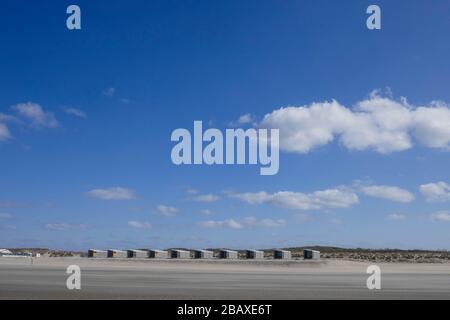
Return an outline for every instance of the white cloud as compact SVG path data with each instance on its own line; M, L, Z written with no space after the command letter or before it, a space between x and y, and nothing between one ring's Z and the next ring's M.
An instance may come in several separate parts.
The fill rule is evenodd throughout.
M43 226L47 229L52 230L56 230L61 231L75 229L83 229L87 228L87 226L83 224L78 224L60 223L50 223Z
M228 220L218 221L211 220L207 221L203 221L199 223L202 226L206 228L221 228L242 229L244 226L240 223L233 219L226 219Z
M268 218L258 219L254 217L247 217L243 219L242 224L253 227L265 227L270 228L281 227L286 225L286 221L283 219L272 219Z
M238 122L240 124L247 124L252 122L253 120L253 119L250 113L243 115L239 117Z
M12 107L18 114L31 122L31 126L39 128L43 127L52 128L56 127L59 125L56 119L53 114L54 113L44 111L42 107L38 104L29 102L27 103L18 104Z
M11 214L7 213L0 213L0 219L11 219L13 216Z
M414 115L415 126L414 131L415 136L421 144L429 147L436 148L448 149L450 141L450 108L443 103L432 103L432 107L420 107L415 110Z
M113 97L115 95L116 91L116 89L112 87L110 87L108 88L103 91L103 95L107 96L108 97Z
M163 205L158 205L156 209L157 212L165 216L172 216L176 215L179 211L180 210L174 207Z
M280 148L286 152L307 153L316 148L337 140L346 148L352 150L372 150L383 154L406 150L411 148L415 141L427 147L448 149L450 142L450 108L442 103L432 103L428 106L418 107L413 107L404 98L399 101L380 96L378 92L374 92L368 99L358 102L353 109L344 106L334 100L327 102L320 102L298 107L292 106L276 110L266 115L259 125L261 127L280 129Z
M87 117L86 113L81 110L75 108L71 108L69 107L64 109L65 113L66 113L73 116L81 118L85 118Z
M199 195L192 198L192 200L200 202L214 202L220 200L220 196L212 194L205 194L203 195Z
M152 228L152 224L147 222L135 221L128 221L128 226L131 227L141 229L150 229Z
M258 219L254 217L246 217L239 220L234 219L220 220L215 220L203 221L199 223L202 227L209 228L221 228L242 229L245 227L253 227L272 228L281 227L286 225L286 221L282 219L269 219L271 218Z
M403 214L391 214L387 216L387 220L394 221L399 221L407 219L405 218L407 217Z
M434 183L424 184L420 186L420 190L421 192L428 202L441 202L450 201L450 186L448 183L442 182L438 182Z
M250 113L248 113L243 115L242 115L235 121L230 122L229 125L231 127L237 127L239 126L252 124L253 125L257 125L253 117Z
M130 104L132 101L129 99L125 98L121 98L120 101L125 104Z
M239 199L250 204L274 204L286 208L304 210L313 210L335 208L348 208L358 203L359 201L358 197L352 190L342 187L330 189L315 192L307 194L298 192L282 191L270 194L264 191L256 193L246 193L230 194L231 197Z
M125 188L119 187L112 187L114 188L102 189L94 189L89 191L88 194L89 195L96 198L104 200L131 200L136 198L135 193L133 190Z
M361 192L368 196L378 198L384 199L396 202L405 203L411 203L414 199L414 195L408 191L395 186L374 185L372 186L364 186L360 188Z
M201 214L206 215L213 215L216 213L208 209L202 209L200 212Z
M0 113L0 122L16 122L19 120L14 116L2 113Z
M437 212L431 215L431 220L434 222L450 222L450 212L444 211L440 211L442 212Z
M11 136L10 132L8 128L5 124L1 123L0 124L0 141L5 141L11 138Z
M192 188L188 188L186 191L187 194L191 195L195 195L199 193L200 192L196 189Z

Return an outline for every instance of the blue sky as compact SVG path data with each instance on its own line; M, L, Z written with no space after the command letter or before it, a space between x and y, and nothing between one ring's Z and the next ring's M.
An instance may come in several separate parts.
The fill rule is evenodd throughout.
M449 1L256 1L174 1L76 1L82 12L82 31L68 31L65 25L67 7L72 1L12 1L2 4L0 66L0 247L44 247L75 249L94 247L278 247L316 244L371 247L450 248L450 173L448 169L450 133L450 82ZM260 176L256 166L174 166L171 161L171 132L178 127L192 129L194 119L221 130L234 125L280 128L281 139L280 172L274 176ZM366 7L376 2L382 9L382 31L369 31L366 27Z

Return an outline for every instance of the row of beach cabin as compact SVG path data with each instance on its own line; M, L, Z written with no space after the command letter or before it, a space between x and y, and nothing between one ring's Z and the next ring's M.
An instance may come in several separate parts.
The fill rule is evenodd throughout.
M119 250L115 249L105 250L90 249L88 252L88 257L93 258L148 258L165 259L169 258L176 259L191 259L192 257L196 259L214 259L214 252L209 250L183 250L179 249L159 250L154 249L148 250ZM238 259L239 255L238 251L225 249L221 249L218 254L218 258L223 259ZM273 252L273 259L292 259L291 252L287 250L275 249ZM247 259L264 259L264 252L257 250L245 250L245 255ZM313 259L315 260L320 259L320 252L313 250L304 250L304 259Z

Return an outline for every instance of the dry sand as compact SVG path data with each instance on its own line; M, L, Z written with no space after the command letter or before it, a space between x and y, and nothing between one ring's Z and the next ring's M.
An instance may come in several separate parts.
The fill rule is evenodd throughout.
M31 258L0 258L0 299L206 299L450 299L450 264L377 263L382 271L382 290L368 290L366 286L367 277L366 270L371 263L333 260L317 261L292 260L288 261L266 260L259 261L189 260L158 260L63 258L36 258L31 262ZM82 290L71 290L66 289L66 268L70 265L80 265L82 276Z

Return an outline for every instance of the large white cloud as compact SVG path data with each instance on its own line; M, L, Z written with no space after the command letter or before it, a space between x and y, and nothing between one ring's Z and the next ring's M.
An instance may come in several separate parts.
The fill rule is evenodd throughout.
M89 191L88 194L89 195L96 198L104 200L131 200L136 198L135 193L133 190L125 188L119 187L112 187L114 188L100 189L94 189Z
M308 210L312 210L338 208L348 208L358 203L359 201L358 197L351 189L340 187L339 188L329 189L306 194L306 193L286 191L282 191L273 193L268 193L264 191L253 193L240 193L230 194L230 197L239 199L250 204L272 204L291 209Z
M430 202L439 202L450 201L450 184L443 182L435 182L437 183L433 183L425 184L421 185L420 188L421 193L425 196L426 200Z
M405 203L411 203L414 199L414 195L408 191L398 187L394 186L376 185L370 186L364 186L360 188L361 192L368 196L378 198L384 199L396 202Z
M375 92L367 99L359 102L352 108L347 107L334 100L326 102L321 102L303 106L292 106L275 110L265 116L259 125L261 127L280 129L280 148L286 152L307 153L316 148L337 140L346 148L352 150L372 150L376 152L385 154L409 149L417 142L427 147L448 149L450 142L450 108L443 103L432 103L428 106L415 107L411 105L404 99L398 101L381 96Z
M414 134L417 140L423 145L434 148L448 149L450 142L450 109L445 103L433 103L431 107L420 107L415 110L414 114Z

